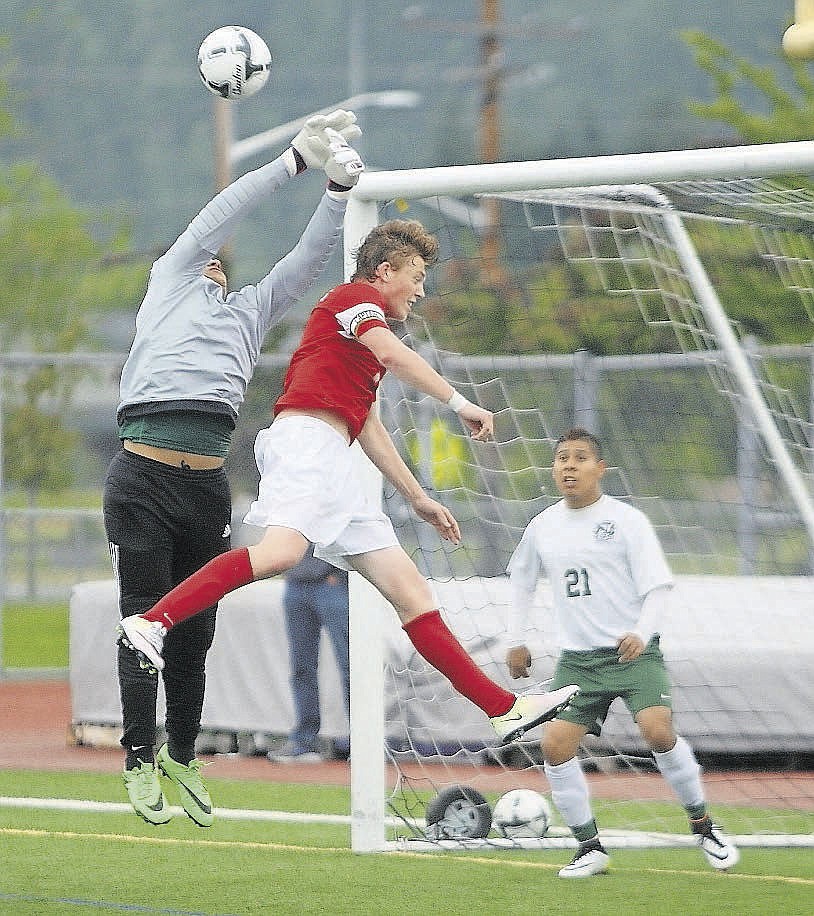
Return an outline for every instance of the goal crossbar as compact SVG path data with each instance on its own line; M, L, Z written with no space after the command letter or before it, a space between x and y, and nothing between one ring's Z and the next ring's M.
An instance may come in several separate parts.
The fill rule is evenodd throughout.
M559 188L572 186L644 184L701 178L712 179L757 177L798 172L809 173L814 169L814 140L718 148L529 161L368 172L362 174L349 203L351 220L354 203L399 198L414 199L442 194L457 196L489 192L530 190L537 188Z

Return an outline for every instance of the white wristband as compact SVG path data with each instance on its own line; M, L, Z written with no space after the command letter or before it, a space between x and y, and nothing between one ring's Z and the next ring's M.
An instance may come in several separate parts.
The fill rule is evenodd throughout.
M470 403L463 395L453 388L453 392L449 399L446 402L449 407L458 414L467 405Z
M290 146L280 157L283 161L290 178L297 175L297 165L293 150Z

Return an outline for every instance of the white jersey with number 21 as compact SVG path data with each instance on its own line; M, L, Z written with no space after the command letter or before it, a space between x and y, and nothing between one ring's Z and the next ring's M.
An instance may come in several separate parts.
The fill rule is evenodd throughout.
M672 585L673 579L661 546L651 523L641 511L604 493L596 502L584 508L572 509L562 500L544 510L529 523L509 563L508 571L511 578L514 632L519 635L522 619L531 606L538 579L542 575L549 580L563 649L581 651L615 646L618 636L634 627L639 618L644 598L651 589Z

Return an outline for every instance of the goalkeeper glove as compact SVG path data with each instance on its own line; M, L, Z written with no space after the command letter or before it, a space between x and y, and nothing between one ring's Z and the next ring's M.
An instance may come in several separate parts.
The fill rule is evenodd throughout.
M308 167L323 168L331 154L330 148L331 138L327 135L328 130L338 133L343 140L349 143L361 136L361 130L356 123L356 116L353 112L339 109L325 115L313 115L306 120L302 128L290 143L297 163L297 173Z
M340 133L327 127L325 131L330 141L329 145L330 155L324 166L324 170L329 179L328 190L334 197L347 197L350 190L358 181L359 176L365 167L361 158L356 150L351 147Z

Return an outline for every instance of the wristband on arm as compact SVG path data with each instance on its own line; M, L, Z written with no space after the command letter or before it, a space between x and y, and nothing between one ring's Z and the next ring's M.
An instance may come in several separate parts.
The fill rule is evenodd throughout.
M471 403L459 392L453 388L453 392L449 399L445 402L451 409L457 413L461 413L459 412Z

